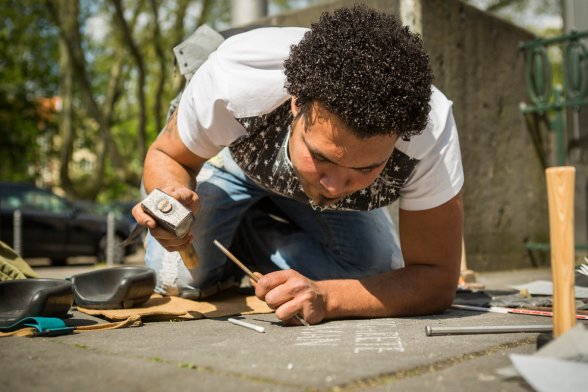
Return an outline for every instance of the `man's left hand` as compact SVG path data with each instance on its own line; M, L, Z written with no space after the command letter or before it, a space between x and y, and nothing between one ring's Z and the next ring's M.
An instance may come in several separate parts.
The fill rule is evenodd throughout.
M267 303L270 308L275 310L276 316L287 324L294 325L301 324L293 317L297 314L304 319L310 324L315 324L319 323L324 319L325 315L326 294L317 283L290 269L273 272L262 276L257 283L255 289L256 296Z

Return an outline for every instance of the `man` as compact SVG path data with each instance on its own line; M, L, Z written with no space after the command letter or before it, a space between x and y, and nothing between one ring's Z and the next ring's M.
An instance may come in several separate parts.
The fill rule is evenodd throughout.
M254 291L285 323L296 324L295 314L312 324L333 318L417 315L441 312L452 303L459 273L463 219L461 192L463 177L458 139L450 102L431 84L432 74L420 38L401 25L395 17L361 6L325 13L309 30L300 28L260 28L233 36L222 43L194 74L165 130L148 150L143 178L148 193L158 187L179 200L196 214L193 232L180 239L162 229L137 205L132 212L138 222L148 227L146 264L158 271L158 291L187 297L201 289L218 286L232 276L231 264L211 242L217 239L263 274ZM193 242L202 264L192 271L185 268L176 252ZM387 206L400 199L399 228L401 249ZM269 203L280 213L270 213L258 206Z

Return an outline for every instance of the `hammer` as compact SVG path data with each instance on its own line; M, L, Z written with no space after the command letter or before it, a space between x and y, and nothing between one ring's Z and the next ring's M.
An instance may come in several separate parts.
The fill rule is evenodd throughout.
M179 237L183 236L191 229L194 219L192 213L177 200L159 189L155 188L141 203L142 209L155 220L158 225ZM192 244L189 244L186 248L179 251L181 257L185 266L189 269L195 269L199 264L199 259Z

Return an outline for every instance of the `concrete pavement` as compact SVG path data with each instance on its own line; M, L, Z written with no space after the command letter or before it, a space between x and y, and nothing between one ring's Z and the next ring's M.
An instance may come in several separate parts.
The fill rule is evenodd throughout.
M334 321L311 327L283 327L273 314L244 316L245 320L265 327L266 333L260 333L231 324L224 318L177 322L146 322L142 327L90 332L50 338L0 338L0 375L6 391L113 391L156 391L185 389L203 391L285 391L316 390L417 391L433 389L437 391L480 390L528 391L529 387L520 379L506 381L494 373L496 369L510 365L508 353L534 353L537 334L529 333L426 337L425 326L453 326L549 324L552 319L534 316L450 310L437 316L365 320L361 319ZM491 281L498 289L539 278L549 278L549 270L532 270L479 275L479 281ZM105 321L74 311L72 317L100 322ZM41 269L42 275L47 276L48 269Z

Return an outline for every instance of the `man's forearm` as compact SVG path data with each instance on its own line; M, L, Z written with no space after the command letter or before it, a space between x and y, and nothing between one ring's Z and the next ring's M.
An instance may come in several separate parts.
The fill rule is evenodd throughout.
M315 282L324 291L326 299L326 318L330 319L352 317L381 317L419 315L439 313L451 305L454 297L457 284L457 277L438 267L423 265L412 265L401 269L358 280L331 280Z
M165 128L148 150L144 165L144 184L147 192L151 192L155 187L178 186L185 186L192 190L195 190L195 178L205 160L195 155L185 147L179 135L177 122L178 114L177 109L171 117Z
M147 193L151 192L155 188L160 188L168 186L185 186L191 189L195 189L195 177L197 173L185 167L164 152L152 147L149 151L146 158L144 166L144 183Z

